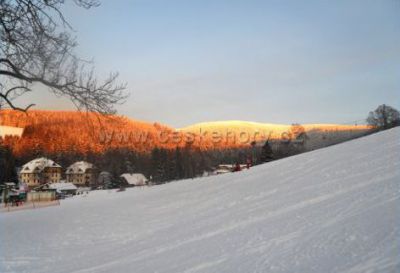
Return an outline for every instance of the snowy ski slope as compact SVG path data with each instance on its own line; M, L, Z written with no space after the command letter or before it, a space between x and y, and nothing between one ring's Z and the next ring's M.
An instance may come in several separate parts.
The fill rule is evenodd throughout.
M334 146L266 164L241 172L177 182L149 188L136 188L121 192L102 191L90 193L88 197L79 196L62 202L62 206L0 214L0 272L223 272L304 272L308 273L345 272L400 272L400 127Z

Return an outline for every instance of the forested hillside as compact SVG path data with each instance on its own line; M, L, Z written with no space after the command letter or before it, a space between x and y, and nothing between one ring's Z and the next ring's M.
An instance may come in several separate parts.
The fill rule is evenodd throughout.
M4 140L6 144L11 144L15 155L20 156L30 152L38 153L42 152L49 153L55 153L72 152L84 154L88 152L97 153L101 153L109 149L120 148L126 148L133 151L140 152L149 152L155 147L161 147L165 148L172 147L169 143L161 143L158 136L163 132L168 133L173 131L173 129L157 123L152 124L128 119L120 116L106 116L90 113L85 113L69 111L31 111L27 114L16 111L4 110L0 112L0 125L23 127L24 129L23 138L16 140L9 138Z
M219 164L244 164L250 160L254 165L335 144L369 133L370 128L366 126L346 126L319 124L311 125L280 125L245 122L224 122L204 123L177 130L158 123L149 123L133 120L120 116L108 116L70 111L30 111L26 114L18 111L2 110L0 114L0 125L24 128L22 137L10 137L0 138L0 145L7 149L2 153L5 161L16 163L7 167L5 179L12 179L15 175L13 169L35 158L43 156L51 158L65 167L79 160L86 160L95 164L99 169L108 171L117 176L125 172L141 172L159 182L194 177L213 170ZM269 145L264 145L266 140L269 140Z

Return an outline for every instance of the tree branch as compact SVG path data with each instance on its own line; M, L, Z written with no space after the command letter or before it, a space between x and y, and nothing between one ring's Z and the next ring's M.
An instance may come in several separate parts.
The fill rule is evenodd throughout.
M24 108L22 108L15 106L9 98L5 95L1 93L0 92L0 97L4 99L9 106L14 110L21 111L26 113L31 107L35 106L35 104L31 104Z
M72 28L64 17L61 8L65 1L61 0L0 0L0 33L1 37L0 48L0 75L11 80L6 83L16 84L15 79L21 83L8 90L8 94L2 94L2 98L14 109L19 108L12 104L9 94L18 89L28 91L29 87L36 82L42 84L57 95L69 97L78 108L84 108L89 111L94 111L102 113L112 113L114 105L123 102L127 96L122 93L127 84L116 84L118 74L112 74L102 83L98 83L91 69L87 70L85 66L87 63L75 55L73 50L76 46L75 39L65 30L72 30ZM74 0L75 4L86 9L100 5L98 0ZM19 109L28 109L29 107Z

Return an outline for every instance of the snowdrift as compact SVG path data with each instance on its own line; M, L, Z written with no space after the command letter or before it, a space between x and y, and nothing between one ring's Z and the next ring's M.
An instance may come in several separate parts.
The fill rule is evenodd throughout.
M399 248L400 244L400 127L338 145L277 161L240 172L205 178L182 181L149 188L133 188L124 192L104 191L91 193L86 197L79 196L62 202L61 206L34 210L0 214L0 272L222 272L394 272L400 270Z

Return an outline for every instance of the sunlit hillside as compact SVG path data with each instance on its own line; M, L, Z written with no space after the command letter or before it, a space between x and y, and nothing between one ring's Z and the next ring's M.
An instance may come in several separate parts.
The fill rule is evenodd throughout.
M267 139L274 139L291 138L290 134L293 129L298 130L299 126L305 133L312 134L317 132L321 135L331 136L337 134L344 134L356 136L365 133L371 129L371 127L366 125L350 125L328 124L305 124L295 126L282 124L261 123L244 121L219 121L215 122L203 122L179 129L181 132L198 134L203 135L204 138L211 137L216 133L220 134L222 137L227 138L227 141L232 141L235 136L237 142L245 142L249 139L252 141L259 141Z
M249 133L253 133L258 132L267 134L272 131L272 137L279 137L281 133L289 131L292 125L283 124L263 123L254 122L246 121L233 120L229 121L225 121L205 122L194 124L183 128L177 129L185 132L193 132L195 133L208 131L209 132L217 131L222 133L231 132L239 132L244 131ZM351 125L329 124L301 124L307 131L311 130L316 129L327 131L360 130L369 130L371 126L365 125Z
M362 125L308 124L299 126L238 121L228 121L201 123L176 130L170 127L156 123L148 123L134 120L119 116L104 116L95 114L70 111L43 111L37 110L31 111L27 114L18 111L2 110L0 114L0 125L24 128L23 138L19 139L12 137L7 137L2 141L11 146L15 155L47 153L53 154L63 152L84 154L89 152L100 153L108 149L123 148L138 152L148 153L155 147L172 149L178 146L204 149L219 149L248 146L254 141L261 141L267 139L275 139L292 138L302 130L310 136L308 143L309 150L353 138L362 135L370 129L368 126Z
M12 146L14 154L19 155L31 152L44 152L48 153L69 152L85 153L89 151L95 153L99 153L111 148L127 148L135 151L144 152L151 151L155 146L168 147L169 143L160 143L159 138L160 132L172 132L173 129L157 123L152 124L133 120L118 116L104 116L91 113L84 113L69 111L31 111L27 114L16 111L4 110L0 112L0 125L12 126L24 128L23 136L21 139L9 138L6 137L4 141Z
M1 126L0 124L0 137L4 138L6 136L16 136L21 137L23 132L23 128L16 127L12 126Z

